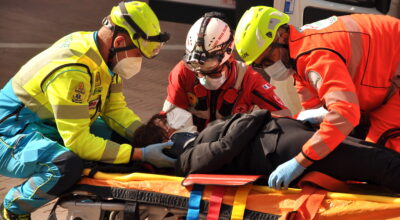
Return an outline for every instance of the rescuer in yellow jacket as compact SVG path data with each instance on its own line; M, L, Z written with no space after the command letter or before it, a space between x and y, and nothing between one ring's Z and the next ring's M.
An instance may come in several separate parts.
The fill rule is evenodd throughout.
M353 14L339 17L335 16L309 24L299 28L289 25L289 16L273 8L264 6L251 7L239 21L235 36L235 43L238 53L247 63L262 68L275 80L283 80L293 75L304 112L300 112L299 118L320 123L317 132L302 146L302 152L292 159L278 167L271 175L269 179L269 185L276 188L286 186L303 172L305 168L317 161L327 157L338 145L359 124L362 112L370 123L369 130L365 139L369 141L379 143L387 147L400 152L400 95L399 91L400 81L400 20L391 16L367 14Z
M136 128L142 124L139 117L128 108L122 90L122 79L128 79L140 71L142 57L151 58L158 54L162 46L170 37L167 33L161 32L158 19L149 6L145 2L134 1L132 2L123 2L112 8L110 15L106 17L100 30L95 32L75 32L64 37L26 63L6 85L0 92L0 175L23 178L27 178L27 181L9 191L2 205L0 219L19 219L23 217L30 217L30 213L62 193L70 187L79 179L83 167L81 159L118 164L128 163L133 160L141 160L149 162L158 167L172 167L174 160L163 154L161 150L172 145L168 143L151 145L146 148L135 148L122 140L131 138Z

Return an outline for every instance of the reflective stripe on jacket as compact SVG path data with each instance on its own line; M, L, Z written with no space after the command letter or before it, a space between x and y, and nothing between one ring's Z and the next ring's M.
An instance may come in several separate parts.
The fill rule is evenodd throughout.
M33 58L21 68L12 80L12 87L19 100L42 120L57 126L58 131L67 147L84 159L100 161L110 163L129 163L132 147L129 143L120 145L114 142L97 137L90 133L90 125L100 116L114 130L124 137L130 138L134 131L141 123L139 117L128 108L122 93L122 83L120 78L111 72L99 52L95 41L96 33L90 32L76 32L62 38L50 47ZM22 120L32 120L29 118L18 118Z
M355 14L341 17L332 17L304 26L298 30L291 25L290 30L290 38L289 43L291 58L295 59L297 72L295 76L297 89L301 100L303 109L307 109L325 105L329 112L321 124L318 131L303 147L303 153L297 157L306 167L313 160L319 160L329 154L351 131L359 123L360 115L360 110L368 111L381 106L391 84L391 80L400 64L400 44L398 43L400 35L400 21L393 17L381 15L365 15Z

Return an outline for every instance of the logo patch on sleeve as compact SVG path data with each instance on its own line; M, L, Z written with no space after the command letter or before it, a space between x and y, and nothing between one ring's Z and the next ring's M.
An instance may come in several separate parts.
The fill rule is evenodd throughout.
M320 74L318 72L314 71L309 71L307 74L307 75L310 83L318 92L320 88L322 83L322 78Z
M72 95L72 101L76 103L82 103L82 97L85 93L84 83L82 82L80 82L75 88Z

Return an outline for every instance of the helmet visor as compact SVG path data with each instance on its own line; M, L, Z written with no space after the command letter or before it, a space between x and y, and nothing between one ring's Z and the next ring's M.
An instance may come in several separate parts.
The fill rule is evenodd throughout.
M209 58L203 62L199 62L194 60L192 61L185 62L186 67L190 70L194 72L199 72L205 74L213 72L219 65L220 63L218 58Z
M132 40L137 40L138 46L142 54L143 55L147 58L152 58L158 55L164 43L169 40L170 36L168 32L162 32L157 35L153 36L150 36L145 33L136 22L132 19L130 14L128 12L125 5L125 2L120 2L119 7L121 11L121 15L124 19L135 32L136 33L129 32L131 36Z
M183 58L183 60L185 63L186 67L190 70L194 72L205 74L211 73L220 66L221 62L221 56L217 54L207 56L207 54L201 51L199 51L195 50L186 54Z
M137 38L138 43L138 47L140 50L143 56L150 59L151 58L153 58L158 55L160 51L164 44L164 42L162 42L150 41L143 38L139 38L138 40Z

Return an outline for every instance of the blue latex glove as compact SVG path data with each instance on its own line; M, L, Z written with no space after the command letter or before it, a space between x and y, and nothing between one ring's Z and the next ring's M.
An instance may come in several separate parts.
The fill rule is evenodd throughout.
M287 189L290 183L304 172L305 168L298 163L295 159L296 158L292 158L292 159L280 165L270 174L268 182L269 187L277 189Z
M297 120L306 121L310 122L312 124L320 124L323 120L325 116L328 112L324 107L322 107L315 109L311 109L305 110L299 113L297 117Z
M142 148L142 161L148 162L155 166L159 168L166 167L174 167L174 162L175 164L176 159L169 157L163 153L163 149L168 148L170 148L173 144L173 142L163 142L165 143L152 144Z

